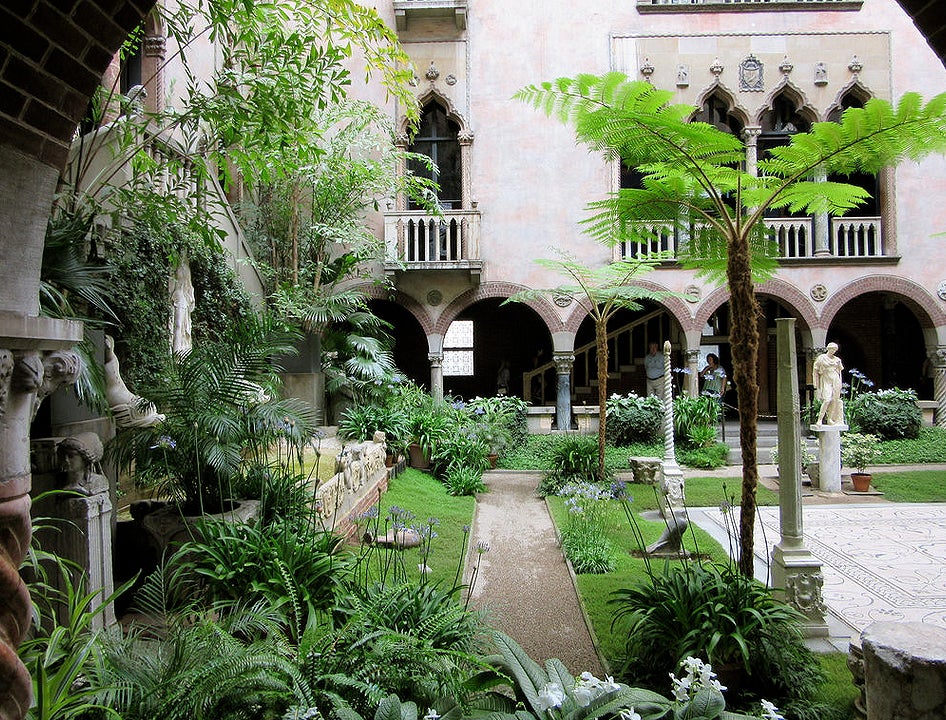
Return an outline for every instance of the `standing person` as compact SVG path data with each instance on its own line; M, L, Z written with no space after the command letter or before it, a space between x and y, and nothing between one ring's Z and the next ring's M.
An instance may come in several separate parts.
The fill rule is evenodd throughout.
M728 379L725 371L719 363L719 357L714 353L707 354L707 363L698 375L704 380L703 394L711 396L715 398L721 402L727 388Z
M836 355L839 345L833 342L827 345L825 352L817 356L813 366L813 379L816 390L816 398L821 401L821 406L816 424L821 425L825 420L828 425L843 423L843 404L841 400L843 363Z
M644 359L644 363L646 375L646 393L648 396L655 395L663 398L664 358L663 354L659 352L659 344L653 340L649 344L649 351Z

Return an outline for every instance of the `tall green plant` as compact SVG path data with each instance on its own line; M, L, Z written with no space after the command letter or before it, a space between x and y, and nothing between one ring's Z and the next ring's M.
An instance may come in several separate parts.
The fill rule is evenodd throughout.
M587 225L592 236L608 242L649 239L642 223L663 222L692 237L683 250L685 264L729 284L732 321L731 342L735 382L739 389L740 439L743 461L740 539L743 572L751 577L756 508L755 491L758 483L756 422L758 414L758 307L753 283L771 275L777 265L777 252L766 234L762 219L769 210L786 209L793 212L842 214L861 204L868 194L861 187L818 179L824 176L875 172L903 161L946 151L946 95L939 95L924 106L918 94L905 94L897 105L873 98L862 108L847 108L839 122L814 123L810 132L792 135L789 145L772 149L767 159L759 160L753 173L743 141L706 123L690 122L696 107L671 103L674 94L615 72L601 76L580 75L522 89L516 97L574 127L579 141L615 160L619 159L643 173L643 188L622 190L608 198L593 203Z

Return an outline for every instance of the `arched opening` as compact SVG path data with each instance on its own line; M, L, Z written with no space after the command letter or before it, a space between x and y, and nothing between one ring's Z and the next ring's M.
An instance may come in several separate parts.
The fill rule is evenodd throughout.
M389 325L388 332L394 340L392 352L396 366L406 378L425 388L430 388L430 367L428 357L428 342L425 332L413 314L398 303L380 299L371 299L368 304L371 312Z
M869 217L880 217L880 197L881 189L878 175L859 172L855 172L849 175L832 175L827 178L831 181L847 183L863 188L871 195L866 202L846 213L847 216ZM843 94L838 103L828 116L829 121L838 122L844 111L850 108L863 108L870 96L866 91L858 85L853 85Z
M552 360L552 342L546 325L535 311L527 305L519 303L502 304L506 298L496 297L481 300L471 305L458 314L453 323L469 323L471 346L458 346L458 352L468 353L472 366L451 374L447 371L446 343L444 349L444 394L457 397L491 396L497 394L497 376L502 362L508 363L509 375L506 393L539 404L554 402L555 385L553 368L550 376L545 375L533 385L529 372Z
M852 369L856 369L863 373L879 388L912 388L921 393L925 391L923 372L926 353L922 327L913 309L896 295L880 292L869 292L852 299L835 316L829 328L828 339L839 344L838 355L842 358L845 368L844 378L846 382Z
M660 307L657 303L645 301L640 311L618 310L608 324L608 394L634 392L641 396L646 395L647 389L644 362L650 342L657 342L661 349L665 340L670 340L676 349L671 356L671 363L674 368L686 367L682 352L682 330L671 314ZM586 317L578 328L575 341L575 357L572 386L575 404L598 404L597 350L595 344L595 324L592 318Z

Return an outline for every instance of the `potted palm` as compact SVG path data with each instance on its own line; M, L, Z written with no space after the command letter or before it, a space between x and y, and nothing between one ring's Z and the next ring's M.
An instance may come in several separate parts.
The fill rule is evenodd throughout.
M234 329L223 343L198 345L189 352L176 354L165 377L144 392L166 417L155 426L130 428L120 431L110 444L110 454L124 470L132 472L137 485L154 488L158 496L170 500L177 514L188 516L217 513L231 508L231 483L242 470L255 462L264 463L267 451L279 441L303 442L313 434L317 423L312 408L297 399L280 399L278 370L271 358L292 352L292 336L266 320L250 320Z
M851 474L852 483L855 491L864 492L869 491L872 477L866 470L869 465L876 461L880 454L878 447L879 438L873 434L846 433L842 436L841 457L843 464L854 469Z

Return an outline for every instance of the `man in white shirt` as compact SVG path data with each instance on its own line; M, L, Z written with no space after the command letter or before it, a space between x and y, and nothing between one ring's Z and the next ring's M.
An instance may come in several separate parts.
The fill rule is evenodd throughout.
M664 359L663 354L659 352L659 344L653 341L649 343L649 353L645 356L644 363L647 381L646 381L647 395L655 395L659 397L663 397L664 373Z

